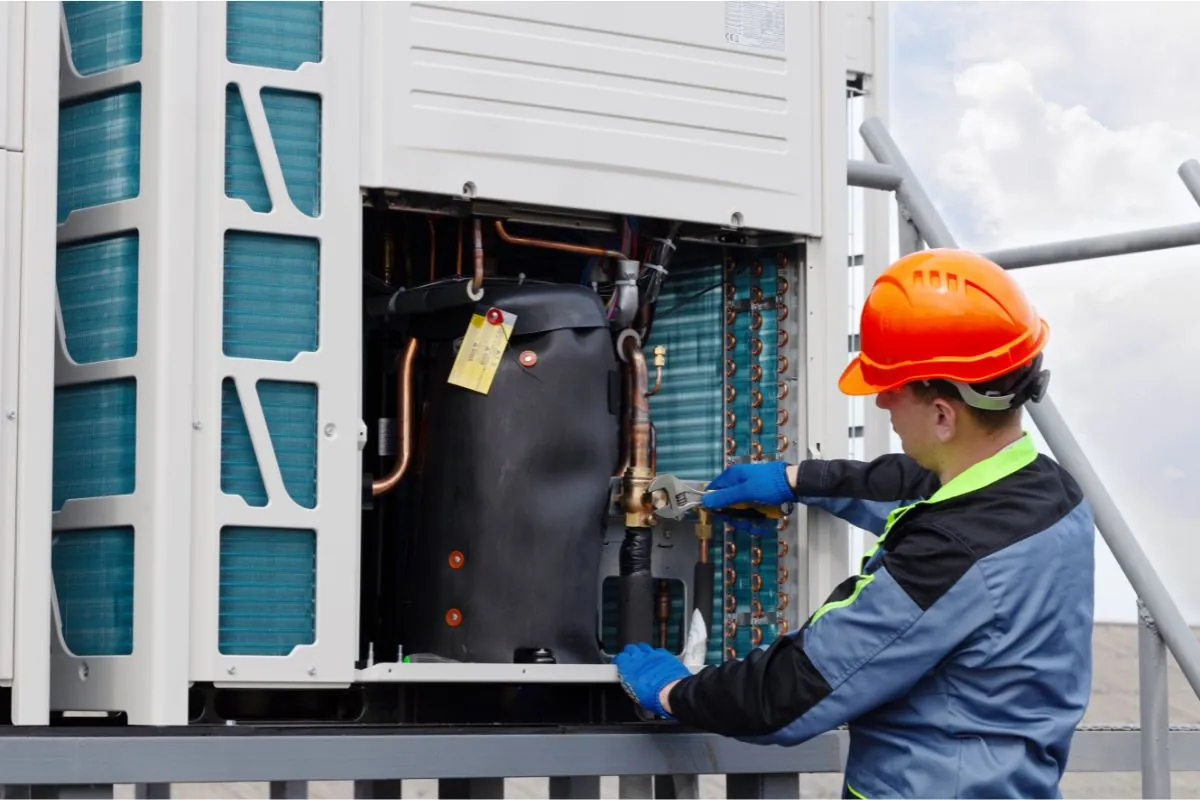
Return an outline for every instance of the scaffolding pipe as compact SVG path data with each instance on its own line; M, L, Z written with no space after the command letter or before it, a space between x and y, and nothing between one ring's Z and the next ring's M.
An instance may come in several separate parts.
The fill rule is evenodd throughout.
M1134 590L1145 604L1194 692L1200 697L1200 641L1194 636L1116 505L1057 409L1051 396L1029 406L1031 416L1055 457L1075 478L1092 505L1097 526ZM927 243L933 248L954 248L958 245L881 121L874 117L864 122L860 129L864 142L878 161L891 164L901 174L900 190L906 195L900 198Z
M1200 223L1189 223L1179 225L1124 232L1053 243L1047 243L988 252L983 255L1006 269L1016 269L1094 259L1191 246L1200 244Z
M1178 173L1183 182L1195 201L1200 205L1200 162L1194 159L1189 159L1181 164L1178 169Z
M890 166L874 162L858 160L848 160L847 165L847 179L850 186L887 191L895 191L899 186L901 181L899 173Z
M1164 800L1171 797L1171 777L1169 743L1169 707L1167 653L1165 645L1145 604L1139 599L1137 603L1138 621L1139 689L1141 735L1141 779L1142 797Z

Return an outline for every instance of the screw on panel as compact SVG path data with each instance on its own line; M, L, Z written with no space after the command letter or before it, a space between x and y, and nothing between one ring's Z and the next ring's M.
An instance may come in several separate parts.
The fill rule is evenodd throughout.
M236 668L235 666L231 666L227 668L227 674L232 676L236 674Z
M195 419L192 423L192 427L196 430L200 430L202 426L200 421Z
M314 678L317 674L317 669L314 667L310 667L308 671L308 675Z
M332 423L330 423L325 426L324 430L325 436L330 438L334 436L336 432L336 426Z
M16 420L17 413L15 409L11 409L6 412L7 419L12 420Z

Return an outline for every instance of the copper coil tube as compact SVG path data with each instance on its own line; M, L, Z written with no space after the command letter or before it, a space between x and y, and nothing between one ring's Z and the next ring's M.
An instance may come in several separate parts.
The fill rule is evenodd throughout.
M779 591L777 601L777 611L782 612L786 610L790 601L789 594Z
M763 452L760 442L754 441L750 445L752 457L755 460L761 460Z
M726 350L731 351L735 349L737 341L736 336L732 333L725 333L725 344Z
M780 301L776 304L777 314L777 322L784 322L788 317L789 310L787 304Z
M754 388L751 394L751 404L752 408L756 409L761 407L763 402L763 396L761 390Z
M786 566L780 565L778 568L778 585L784 585L788 579L789 575Z
M790 546L787 540L783 538L778 539L777 552L777 556L780 558L786 557L789 551ZM781 528L786 528L786 520L780 520Z
M761 365L757 364L753 364L751 367L751 380L754 382L761 382L763 375L763 371Z
M751 580L751 587L752 591L756 592L761 591L762 587L762 576L758 573L753 573Z
M789 363L787 356L783 355L778 355L778 373L783 374L788 371Z
M752 302L757 303L761 303L763 300L763 294L762 289L758 286L752 286L750 293Z
M725 542L725 558L731 560L736 557L737 551L736 543L732 541Z
M763 609L761 603L756 597L751 600L751 615L755 618L763 617Z
M786 381L780 381L777 385L777 400L783 400L787 398L790 392L789 386Z
M372 483L372 494L376 497L391 491L400 483L406 473L410 463L412 451L412 397L413 367L418 347L418 341L414 338L409 338L403 357L402 365L397 374L396 395L398 424L397 431L398 455L388 474Z
M776 288L777 297L781 297L789 291L790 285L786 277L782 274L777 276L776 280L777 284L777 290Z
M786 434L778 433L777 436L777 453L783 453L787 450L790 443Z
M725 323L730 326L735 324L737 315L735 310L731 309L727 309L725 317Z
M751 311L751 316L750 329L756 331L762 326L762 315L756 308Z
M725 608L727 613L732 613L736 611L737 603L736 598L731 594L726 597L725 604Z
M725 366L725 376L728 378L733 377L736 372L737 367L736 362L731 359L727 359Z
M726 282L724 285L724 293L727 300L732 300L736 298L736 287L734 284Z
M730 385L726 386L725 393L725 403L733 403L736 398L736 388Z
M781 408L777 410L777 425L782 426L787 424L789 420L789 411L785 408Z
M761 548L757 546L753 546L751 549L751 563L753 566L757 566L761 565L763 556Z
M736 451L736 440L731 437L726 437L726 455L733 455Z
M762 339L755 338L751 338L751 355L758 356L762 353L763 347Z
M777 330L777 346L779 350L787 347L790 341L790 337L786 329L781 328Z
M753 416L751 420L751 433L755 435L760 434L763 427L763 423L761 417L757 416Z
M736 634L738 626L736 622L732 620L727 620L725 624L725 633L727 638L732 639Z
M736 414L732 411L726 411L725 414L726 421L725 424L727 429L732 429L736 427L736 421L737 419Z
M756 647L761 644L762 634L760 627L752 627L750 637L752 646Z
M728 585L733 585L736 581L737 577L736 572L732 567L725 568L725 583Z
M781 635L786 634L789 630L789 624L786 618L781 618L778 623L779 631Z

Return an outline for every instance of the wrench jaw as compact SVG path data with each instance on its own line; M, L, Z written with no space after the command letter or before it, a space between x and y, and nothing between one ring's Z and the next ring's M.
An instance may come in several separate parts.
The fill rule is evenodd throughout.
M685 518L689 511L700 506L701 492L693 488L671 475L657 475L648 488L648 502L658 517L679 521Z

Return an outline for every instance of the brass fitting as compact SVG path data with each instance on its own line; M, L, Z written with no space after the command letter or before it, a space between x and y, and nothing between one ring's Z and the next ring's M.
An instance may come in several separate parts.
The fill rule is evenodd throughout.
M656 518L653 512L653 500L649 491L649 486L653 479L652 471L647 467L630 466L626 471L622 480L622 507L625 514L625 528L647 528L654 526Z
M695 527L695 534L699 542L699 562L703 564L709 563L709 543L713 536L713 527L711 521L710 512L704 508L697 509L699 520Z

